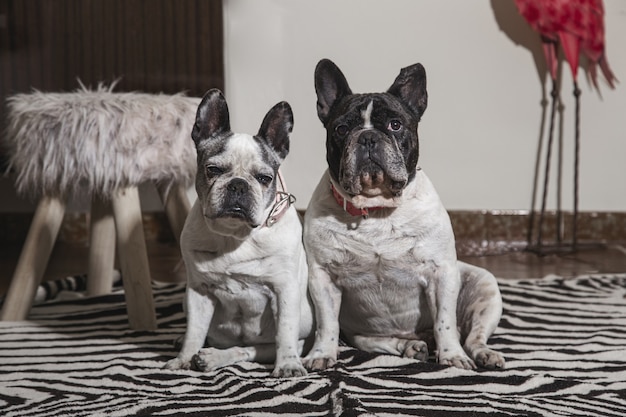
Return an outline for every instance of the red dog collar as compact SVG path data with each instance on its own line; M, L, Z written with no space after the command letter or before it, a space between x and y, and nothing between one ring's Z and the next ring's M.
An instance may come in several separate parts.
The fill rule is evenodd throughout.
M363 218L369 218L369 211L375 211L383 208L384 207L379 207L359 208L355 206L341 195L332 182L330 183L331 190L336 202L344 209L344 211L353 216L363 216Z

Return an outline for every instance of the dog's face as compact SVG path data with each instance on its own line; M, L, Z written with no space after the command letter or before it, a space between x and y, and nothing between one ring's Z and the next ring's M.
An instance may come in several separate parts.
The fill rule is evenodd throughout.
M289 138L293 125L293 115L289 104L285 102L278 103L267 113L256 136L231 132L228 107L225 98L219 90L214 89L207 92L199 105L192 134L197 150L198 171L196 177L196 189L206 224L211 230L222 235L244 238L253 229L261 225L265 220L276 196L276 184L279 166L289 151Z
M318 115L327 130L327 160L331 177L347 197L361 201L366 206L367 200L376 201L377 205L396 206L394 199L400 197L404 188L414 177L419 155L417 128L419 121L427 106L426 78L424 67L419 63L403 69L386 93L353 94L344 75L331 60L321 60L315 69L315 83Z

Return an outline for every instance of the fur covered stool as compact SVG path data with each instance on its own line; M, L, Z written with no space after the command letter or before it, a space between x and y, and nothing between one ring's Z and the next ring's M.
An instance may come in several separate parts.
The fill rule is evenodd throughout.
M116 248L122 274L130 326L135 329L156 329L156 320L138 190L138 184L149 181L156 184L175 235L178 239L190 206L186 192L195 177L196 155L190 135L200 99L177 95L157 95L138 93L115 93L109 88L100 85L97 90L80 89L72 93L43 93L17 94L7 100L7 127L6 142L10 166L16 175L16 189L20 194L38 198L38 204L3 306L0 318L4 320L22 320L27 317L37 288L43 276L65 212L66 200L74 193L88 192L91 198L90 248L87 293L93 295L105 293L111 290Z

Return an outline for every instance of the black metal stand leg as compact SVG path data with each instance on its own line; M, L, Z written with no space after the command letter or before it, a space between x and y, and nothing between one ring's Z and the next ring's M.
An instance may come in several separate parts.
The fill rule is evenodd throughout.
M536 244L538 252L541 252L543 244L542 238L547 199L549 185L550 167L554 134L554 126L558 96L557 81L553 79L553 85L551 93L552 100L550 121L547 146L544 173L543 191L542 194L541 209L539 218L537 238Z
M580 144L580 98L581 92L576 81L574 83L575 109L575 145L574 168L574 202L572 224L572 249L576 252L578 243L577 240L577 226L578 214L579 192L579 166Z

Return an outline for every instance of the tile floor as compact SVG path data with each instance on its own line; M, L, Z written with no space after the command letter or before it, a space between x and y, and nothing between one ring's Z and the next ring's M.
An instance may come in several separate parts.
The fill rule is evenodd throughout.
M542 256L526 251L517 251L495 255L479 256L459 256L461 260L489 269L496 277L509 279L540 278L550 275L558 275L569 278L586 274L609 273L626 273L626 245L616 244L609 245L584 248L574 253L566 254L555 254Z
M589 248L570 254L540 256L527 251L515 251L485 256L460 254L459 258L465 261L488 269L498 277L508 279L539 278L552 274L570 277L583 274L600 273L613 273L626 272L626 245L612 244L601 247ZM180 267L180 254L176 243L172 241L149 241L147 245L151 272L153 279L166 282L184 280L184 271ZM56 279L71 275L84 274L87 270L87 260L88 248L83 244L73 244L58 242L53 251L46 273L46 279ZM4 294L12 276L21 248L15 244L10 246L0 246L0 294Z

